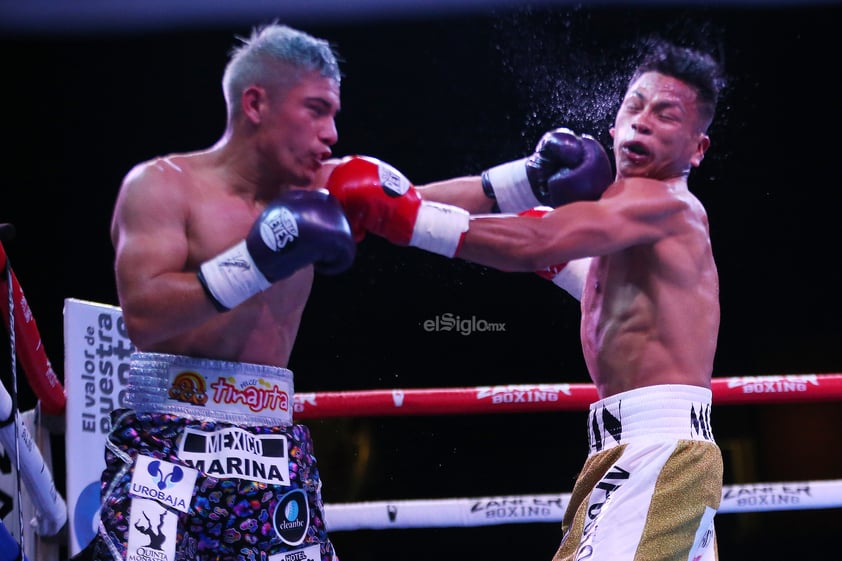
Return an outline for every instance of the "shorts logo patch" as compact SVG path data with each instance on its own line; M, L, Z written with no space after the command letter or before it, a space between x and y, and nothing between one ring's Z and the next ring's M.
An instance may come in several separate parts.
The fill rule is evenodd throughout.
M713 525L714 517L717 511L710 507L705 507L705 511L701 519L695 535L694 543L688 558L689 561L699 561L703 556L705 552L711 545L713 541L714 532Z
M262 378L239 381L234 377L220 377L209 386L213 391L211 395L211 402L218 405L237 406L241 404L253 413L289 411L290 401L289 393L278 384L270 383Z
M268 561L321 561L320 545L312 545L306 547L270 555Z
M283 496L277 505L273 515L273 522L276 533L284 542L290 545L299 545L305 538L309 525L310 516L307 498L302 489L296 489Z
M182 466L163 460L158 460L141 454L137 456L134 470L131 481L130 492L133 496L155 500L167 506L188 513L198 472L190 467Z
M174 400L199 406L204 406L208 400L205 378L199 373L191 371L185 371L178 374L173 381L168 391L168 397Z
M178 457L189 465L206 474L218 478L237 478L274 485L289 486L290 482L287 438L283 435L273 434L259 435L234 427L208 432L188 427L184 431L179 443Z
M154 501L134 498L131 503L130 508L129 532L126 561L173 561L175 557L176 530L178 516Z

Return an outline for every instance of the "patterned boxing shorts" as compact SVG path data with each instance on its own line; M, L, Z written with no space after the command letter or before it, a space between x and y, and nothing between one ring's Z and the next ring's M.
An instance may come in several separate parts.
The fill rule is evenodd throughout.
M129 385L131 408L112 411L112 427L106 443L106 467L102 475L102 500L98 532L97 560L118 561L337 561L326 531L320 477L308 427L291 423L292 380L290 371L262 366L139 352L132 357Z

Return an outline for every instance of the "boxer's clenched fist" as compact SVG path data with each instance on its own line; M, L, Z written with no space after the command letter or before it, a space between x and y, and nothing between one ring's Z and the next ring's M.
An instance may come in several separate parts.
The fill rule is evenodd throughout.
M340 202L350 223L355 239L359 241L369 232L382 237L397 245L418 247L422 249L450 257L456 253L463 234L468 230L469 214L459 207L422 200L412 183L399 171L392 166L375 158L364 156L348 156L332 172L327 182L327 188Z
M328 274L340 273L352 265L355 254L356 246L351 236L350 227L337 200L324 190L296 190L286 191L271 202L253 224L245 239L202 264L198 273L199 280L216 307L221 310L230 309L257 293L267 289L272 283L290 276L302 267L313 264L317 272Z
M525 158L490 168L482 174L483 187L487 195L495 197L502 212L519 212L543 205L554 208L574 201L587 200L597 200L612 181L612 169L607 154L598 141L588 135L578 135L566 128L558 128L544 134L538 143L533 154Z

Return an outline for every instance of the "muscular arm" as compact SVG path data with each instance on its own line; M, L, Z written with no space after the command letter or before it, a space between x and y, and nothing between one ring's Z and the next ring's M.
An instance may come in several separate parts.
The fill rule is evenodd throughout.
M530 216L506 217L474 217L457 254L460 258L504 271L536 271L552 265L585 257L605 255L635 245L654 242L664 236L671 226L671 219L687 207L687 202L670 192L670 187L664 183L642 178L619 180L611 186L600 200L571 203L557 208L542 217Z
M431 183L416 187L422 199L456 206L464 209L473 214L483 214L491 212L494 201L485 195L482 188L480 176L465 176Z
M129 334L139 349L147 349L197 326L218 314L204 292L192 267L188 267L187 212L186 194L179 183L183 179L180 172L163 161L136 167L125 179L116 203L112 220L111 234L115 252L115 277L121 305Z
M422 199L430 201L453 205L464 209L473 214L483 214L491 212L494 201L485 195L482 188L481 177L477 175L459 177L433 182L415 187ZM324 187L327 183L327 179L335 167L340 163L341 159L332 158L324 162L314 182L314 187Z

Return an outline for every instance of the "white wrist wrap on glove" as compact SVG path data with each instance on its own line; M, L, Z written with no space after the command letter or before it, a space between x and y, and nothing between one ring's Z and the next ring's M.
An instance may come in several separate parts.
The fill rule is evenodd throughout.
M428 201L422 201L418 213L409 245L452 258L458 249L463 235L469 228L470 213L459 207Z
M212 296L223 306L229 309L233 308L257 293L269 288L271 284L257 267L244 240L205 262L199 267L206 287Z
M552 278L553 283L566 291L577 300L581 301L583 291L586 278L591 262L592 258L588 257L574 260L567 263L563 269Z
M502 164L491 168L486 171L488 179L493 189L496 201L502 213L516 213L533 208L542 204L535 196L526 174L526 158Z

